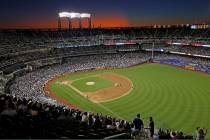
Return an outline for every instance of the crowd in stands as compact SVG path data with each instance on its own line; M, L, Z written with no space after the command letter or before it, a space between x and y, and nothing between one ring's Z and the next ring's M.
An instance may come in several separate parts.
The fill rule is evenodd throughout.
M178 52L187 54L196 55L200 55L209 56L210 58L210 48L200 47L185 46L171 45L169 46L162 43L163 44L155 44L154 47L153 47L151 43L150 44L142 45L142 49L146 50L148 49L152 49L154 48L154 50L161 50L161 49L167 52Z
M97 68L120 68L127 67L139 64L147 61L151 58L149 53L136 52L134 53L120 53L116 54L96 55L88 56L72 57L68 59L66 64L60 65L51 66L28 73L25 75L16 78L10 88L11 93L10 94L17 98L29 100L32 102L36 102L42 104L48 104L56 106L56 105L60 104L50 98L46 97L43 90L43 86L45 82L51 79L56 75L60 75L67 72L72 72ZM159 54L155 55L155 60L164 59L173 59L182 60L199 63L205 65L205 64L209 66L209 62L208 60L189 58L185 57L176 55ZM164 138L172 138L176 136L176 139L180 138L184 138L191 139L193 136L184 136L182 132L175 132L163 131L161 128L158 133L153 137ZM136 131L136 127L131 123L129 129L132 137L138 136L138 130ZM86 120L86 112L82 120ZM113 126L108 126L111 127Z
M92 113L68 108L54 100L46 96L43 90L43 85L49 80L56 76L69 72L81 71L99 68L122 68L136 65L147 62L151 57L151 53L140 50L133 52L118 52L120 49L125 50L133 47L131 46L112 46L117 42L124 42L133 41L140 44L157 42L164 45L155 46L168 51L176 51L194 54L210 55L210 49L206 48L174 46L165 46L165 41L178 40L182 40L190 42L210 44L210 32L200 30L194 31L187 29L142 29L108 30L99 29L95 30L58 31L12 31L0 32L0 70L10 73L16 70L25 68L27 63L36 60L53 58L58 57L63 60L63 64L49 66L18 76L14 79L9 87L9 95L4 95L6 84L13 78L0 72L0 138L102 138L113 135L123 133L130 133L123 138L136 138L139 136L145 136L143 130L144 125L138 114L132 123L128 121ZM199 69L206 69L210 71L210 59L196 58L170 54L160 53L155 53L154 61L167 60L175 60L195 64L199 64ZM191 139L194 137L184 135L183 132L165 130L161 129L155 133L153 120L150 116L149 130L150 134L145 137L152 137L162 139ZM197 127L195 139L203 139L208 131ZM141 47L144 49L152 47L148 45L150 47ZM106 46L100 44L111 44ZM133 46L135 49L139 47ZM92 53L95 55L87 55Z
M210 44L209 36L210 38L210 32L205 30L176 29L130 29L124 30L99 29L95 30L85 30L63 31L17 31L0 31L0 55L10 54L20 52L32 50L37 50L45 48L49 48L61 46L79 46L83 45L88 46L93 46L103 44L109 44L131 42L135 42L140 44L149 43L159 43L174 42L193 43ZM198 53L203 53L202 51Z
M31 99L21 98L15 96L3 94L0 94L0 138L18 138L25 139L54 138L66 139L70 138L91 139L99 139L119 134L124 134L119 138L128 139L134 138L136 139L141 138L146 139L150 138L159 139L193 139L193 136L188 135L184 135L183 132L173 131L159 129L157 133L154 134L155 129L155 124L151 116L149 119L149 127L145 128L143 122L140 117L140 114L137 114L137 117L132 121L127 121L96 113L88 112L83 111L69 108L61 105L54 105L47 103L34 102ZM207 132L206 130L201 128L197 128L196 133L196 139L200 140L204 139ZM149 129L149 132L144 130ZM203 129L205 131L202 133Z
M180 52L188 54L192 54L203 55L210 56L210 48L199 47L185 46L170 46L166 47L163 49L167 51Z
M177 55L160 54L158 55L156 55L154 61L159 63L175 65L176 66L184 67L188 66L192 66L194 70L199 71L205 72L206 73L210 73L210 59L196 58L192 57L188 57Z
M28 99L32 99L36 101L44 101L49 102L50 99L46 98L43 91L43 86L45 82L53 78L54 76L62 74L68 72L74 72L80 70L84 70L96 68L121 68L136 65L144 62L148 60L149 56L143 53L126 53L124 54L115 54L103 55L87 56L73 57L69 59L68 63L61 65L59 65L42 69L31 72L21 77L16 78L13 85L10 88L11 94L16 96L20 96L24 97Z
M10 95L1 94L0 97L0 138L20 138L24 139L51 138L64 138L62 139L71 138L96 138L100 139L109 136L121 133L129 133L129 123L123 120L116 119L109 116L102 116L102 114L96 114L89 112L83 112L79 110L71 109L64 106L58 105L54 105L45 103L35 102L29 99L21 98ZM130 138L130 135L128 135L123 138Z
M158 131L158 135L159 139L193 139L193 136L189 135L184 135L182 131L178 132L180 131L173 131L160 129Z
M177 46L172 45L168 46L165 42L178 42L197 43L210 44L210 32L205 30L176 29L165 29L121 29L123 30L115 29L105 29L85 30L63 31L47 30L43 31L39 30L27 31L16 30L10 31L0 31L0 70L7 71L12 65L16 65L30 61L41 59L45 59L51 57L60 57L68 55L86 54L92 52L99 53L110 52L114 52L119 49L134 49L139 48L134 45L128 46L119 45L121 46L112 46L116 43L123 43L134 42L139 44L140 48L145 49L151 48L154 41L156 49L163 49L167 51L176 51L189 54L205 55L210 56L210 48ZM145 43L148 44L145 47ZM101 44L106 44L105 46Z
M178 55L168 54L167 54L162 53L157 55L156 54L155 59L171 59L182 60L197 64L208 65L209 67L210 63L210 60L208 59L201 58L195 57L187 57Z

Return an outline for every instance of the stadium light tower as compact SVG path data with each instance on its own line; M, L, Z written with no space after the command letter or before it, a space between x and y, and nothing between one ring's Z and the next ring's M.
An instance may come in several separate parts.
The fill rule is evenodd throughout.
M73 28L70 26L72 26L71 23L71 18L70 20L71 14L68 12L61 12L57 15L59 15L58 18L58 29L61 29L62 27L62 20L61 22L62 18L67 18L69 23L69 29Z
M81 13L81 18L84 19L88 19L88 22L89 26L87 27L91 28L92 24L91 21L92 23L91 18L91 14L87 13Z
M59 16L58 19L58 29L61 29L61 20Z
M58 18L58 29L61 29L62 27L62 23L61 19L63 18L67 18L69 23L69 29L72 29L72 20L74 19L78 19L79 21L79 27L81 30L82 26L82 19L88 19L89 27L90 29L92 25L90 24L92 24L91 19L91 14L87 13L83 13L67 12L61 12L57 15L59 15Z
M70 19L78 19L79 21L79 27L81 30L82 26L81 15L80 13L76 13L72 12L71 14L70 12Z

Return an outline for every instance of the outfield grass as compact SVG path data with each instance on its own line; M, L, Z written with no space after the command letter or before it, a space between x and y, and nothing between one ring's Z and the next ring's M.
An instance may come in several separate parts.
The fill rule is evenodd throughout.
M128 77L133 83L134 87L132 93L117 100L100 104L96 104L89 101L74 91L70 87L58 84L57 83L53 84L52 89L56 94L68 100L72 103L77 105L81 108L88 111L97 112L114 116L115 117L119 117L127 120L131 120L135 117L137 113L141 113L143 119L147 124L149 115L154 117L155 123L155 127L157 128L161 127L168 128L175 130L181 130L189 134L194 134L196 126L204 127L210 130L210 76L205 75L200 73L190 71L166 65L152 64L146 64L139 66L130 68L122 69L106 70L102 70L91 72L79 73L71 74L65 77L67 79L76 79L90 75L95 75L99 73L105 72L114 73ZM207 138L210 138L210 135L208 134Z
M75 79L72 84L72 85L78 89L82 92L94 92L100 89L108 88L109 87L114 86L114 83L112 81L102 78L100 78L100 77L96 75L97 76L91 76L83 77L81 80L81 78L77 80ZM86 83L88 82L93 82L96 84L92 85L88 85Z

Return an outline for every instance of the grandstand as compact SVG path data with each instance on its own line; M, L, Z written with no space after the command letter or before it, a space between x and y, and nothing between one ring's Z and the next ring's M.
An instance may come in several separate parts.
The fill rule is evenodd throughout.
M39 138L98 138L124 138L129 139L134 137L131 133L132 123L127 120L90 112L76 108L70 103L64 104L45 95L43 88L45 83L57 75L61 75L68 72L85 71L98 68L125 68L138 65L145 63L155 63L172 65L204 73L209 77L210 71L210 32L209 30L174 27L175 28L133 28L111 29L86 29L64 30L0 30L0 103L2 107L0 110L0 138L24 138L28 139ZM170 132L161 130L155 133L161 138L170 138ZM177 131L177 138L184 138L191 139L194 137L188 134L182 135ZM87 116L91 124L84 121ZM146 134L139 137L147 138Z

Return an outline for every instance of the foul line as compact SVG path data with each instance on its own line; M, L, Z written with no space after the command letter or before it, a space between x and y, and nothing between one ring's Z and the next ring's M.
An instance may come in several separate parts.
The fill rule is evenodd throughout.
M74 79L76 80L69 80L73 82L84 79L91 77L97 77L99 75L97 74L95 75L90 75L85 77Z
M84 96L84 93L82 92L81 91L70 84L66 85L68 86L81 95Z

